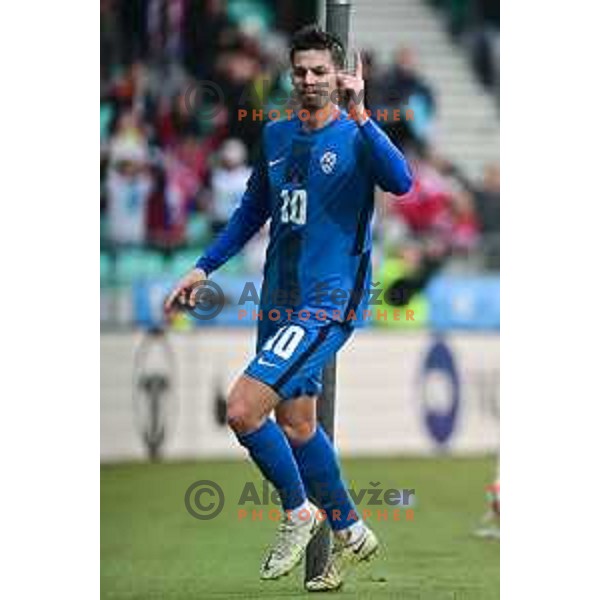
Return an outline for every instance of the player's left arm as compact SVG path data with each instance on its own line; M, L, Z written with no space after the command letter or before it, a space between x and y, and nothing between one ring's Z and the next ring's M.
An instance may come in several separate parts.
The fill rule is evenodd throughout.
M368 155L376 183L385 191L398 195L406 194L410 190L412 183L412 176L408 162L401 151L397 148L375 122L368 117L364 105L364 82L362 74L362 62L359 54L357 53L355 75L341 74L337 77L340 89L350 91L349 112L356 121L360 130L362 143Z

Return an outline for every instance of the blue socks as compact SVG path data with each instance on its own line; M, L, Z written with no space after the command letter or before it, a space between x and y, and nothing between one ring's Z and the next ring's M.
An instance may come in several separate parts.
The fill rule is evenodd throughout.
M353 503L342 480L338 461L332 444L324 430L319 424L313 437L302 445L293 447L293 451L300 473L308 491L325 511L332 529L335 532L346 528L360 520Z
M272 420L267 418L264 424L253 432L237 435L238 440L248 451L265 478L270 481L279 493L284 511L292 510L303 504L307 498L306 492L291 447L282 429Z
M303 444L291 447L282 429L272 420L268 418L263 425L253 432L237 435L239 442L245 447L265 478L270 481L279 493L284 510L295 510L307 500L306 488L326 513L333 532L345 529L360 520L353 503L342 480L339 465L333 445L322 428L318 426L313 437Z

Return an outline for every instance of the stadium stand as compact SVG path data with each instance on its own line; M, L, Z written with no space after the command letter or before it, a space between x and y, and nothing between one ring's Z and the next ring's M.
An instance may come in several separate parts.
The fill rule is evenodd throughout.
M239 120L237 109L260 110L275 107L278 94L289 92L285 46L288 34L302 24L318 18L317 3L278 3L256 0L221 1L171 0L102 0L101 5L101 263L102 327L108 328L155 324L161 319L155 299L163 287L187 269L219 229L241 195L247 171L246 154L251 162L262 124L254 119ZM395 129L380 121L409 154L416 176L416 187L402 205L379 193L375 238L375 270L402 291L406 303L417 302L421 308L418 326L463 326L465 317L450 316L448 305L439 309L439 277L452 292L453 306L467 305L476 294L486 298L499 267L499 193L497 88L470 66L470 42L495 20L487 2L466 4L412 0L355 1L351 45L363 51L367 68L367 103L373 111L409 104L416 118ZM267 238L264 232L219 273L240 283L257 277ZM466 328L496 328L499 322L498 314L470 323L467 316ZM201 89L200 81L216 83L222 95ZM226 311L213 324L231 323L231 314ZM153 301L144 301L143 293L152 294ZM400 40L397 33L400 21L404 32Z

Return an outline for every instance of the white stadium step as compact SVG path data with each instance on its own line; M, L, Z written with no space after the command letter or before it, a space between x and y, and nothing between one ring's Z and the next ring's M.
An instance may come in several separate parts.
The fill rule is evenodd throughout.
M439 108L435 129L434 144L441 153L454 161L474 177L481 176L484 165L499 158L499 122L494 99L484 91L475 78L464 51L453 44L446 33L439 17L424 0L353 0L350 37L350 46L375 50L381 63L389 63L396 48L402 45L410 46L416 51L420 70L435 91Z

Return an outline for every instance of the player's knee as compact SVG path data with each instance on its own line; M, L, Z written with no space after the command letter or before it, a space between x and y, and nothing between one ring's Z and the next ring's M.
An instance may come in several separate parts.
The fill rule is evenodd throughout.
M242 405L234 405L232 406L228 406L227 413L227 422L229 427L236 433L246 433L257 428L257 426L250 410Z
M313 419L308 419L300 421L294 421L282 419L278 419L278 423L291 443L296 445L301 444L309 440L314 434L316 430L316 423Z
M252 408L251 402L247 396L235 392L235 389L230 395L227 405L227 423L232 430L237 433L245 433L257 428L260 424L260 420L255 413Z

